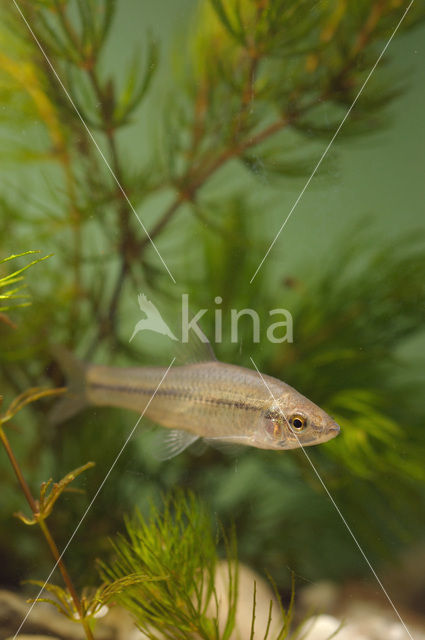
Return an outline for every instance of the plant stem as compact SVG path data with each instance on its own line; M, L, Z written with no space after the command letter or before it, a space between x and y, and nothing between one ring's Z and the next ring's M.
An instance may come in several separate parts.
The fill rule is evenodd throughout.
M192 142L188 155L189 161L182 176L177 182L177 192L174 199L165 210L154 225L148 236L135 240L131 232L131 209L118 189L117 211L119 224L119 239L120 263L109 299L98 309L97 318L98 330L87 352L92 355L103 338L108 337L117 339L116 320L124 286L128 275L132 273L132 263L135 256L141 257L151 242L165 229L184 203L193 201L197 193L215 172L232 159L243 156L244 152L262 142L296 121L300 116L322 100L332 98L332 91L326 90L309 105L281 114L275 122L256 133L249 130L248 121L250 110L256 99L256 78L264 53L259 43L253 35L247 42L241 59L245 74L245 80L242 87L240 109L230 140L225 141L221 150L215 151L211 149L194 163L196 152L205 131L205 120L207 111L208 93L205 86L198 92L195 107ZM103 83L99 75L98 60L98 51L95 47L88 49L84 47L84 40L69 18L65 3L55 0L55 6L63 29L70 44L75 50L80 61L80 67L86 71L88 80L99 104L101 127L107 142L112 170L117 181L126 194L125 175L118 151L114 118L114 88L112 83ZM345 89L344 78L348 75L358 56L371 40L385 8L384 0L373 0L368 16L358 32L346 63L335 76L333 84L337 92ZM257 22L267 7L267 2L256 0Z
M146 237L140 244L140 250L143 251L150 241L158 235L169 222L180 207L182 203L192 199L196 193L211 176L229 160L238 156L246 150L265 140L270 136L284 128L288 123L287 118L281 118L267 127L262 131L231 148L226 149L214 159L204 171L193 177L192 180L186 188L185 193L179 192L175 199L168 208L150 232L150 239Z
M39 513L38 506L23 475L18 462L16 458L3 428L0 425L0 439L5 449L17 478L19 484L23 492L31 510L46 540L53 557L60 571L69 593L73 601L81 623L85 631L87 640L94 640L92 632L87 621L84 617L82 605L73 583L70 575L60 555L60 553L47 525L44 519L38 519Z
M37 505L31 493L28 485L22 473L18 463L9 442L7 437L2 427L0 427L0 438L8 456L19 483L33 514L37 513Z
M80 621L85 631L88 640L94 640L93 635L87 620L84 616L82 605L71 578L65 565L64 564L59 551L55 542L45 521L42 519L38 521L38 523L41 529L57 565L78 613Z
M266 140L292 122L294 118L307 111L312 107L317 106L320 102L329 98L327 89L324 93L290 118L282 117L258 133L244 140L233 147L227 148L220 154L202 171L198 175L193 182L187 181L189 185L185 190L184 194L180 192L150 232L150 237L152 241L167 225L184 201L190 200L215 171L222 167L227 161L240 155L246 150ZM370 13L363 27L360 31L350 55L350 65L368 44L377 26L383 10L383 4L381 0L377 0L373 5ZM259 60L257 55L252 55L251 58L247 84L242 97L242 110L244 111L255 96L254 89L255 76ZM145 238L140 245L140 251L144 250L150 242L149 238ZM344 67L341 73L336 75L337 80L343 74L347 73L350 68ZM260 14L264 7L260 1L258 8ZM189 170L186 177L189 178Z
M111 118L111 114L108 109L107 98L103 89L96 70L97 56L93 54L90 60L86 60L81 41L66 14L66 10L62 3L55 1L55 5L64 30L84 63L83 67L86 69L88 78L99 103L103 122L103 131L107 140L111 157L111 168L118 184L124 189L123 180L123 174L119 158L114 127ZM121 189L117 189L117 193L120 198L119 210L120 232L121 266L109 305L105 317L98 316L100 330L88 350L93 353L107 325L108 333L114 333L114 325L123 283L129 268L129 252L126 247L132 243L129 228L130 210L121 193Z
M384 9L384 4L381 0L379 0L373 4L369 15L363 27L359 33L355 44L351 52L351 58L353 59L365 48L378 24Z
M127 249L133 244L130 232L130 210L126 201L122 196L121 189L117 189L117 193L120 197L119 213L120 231L121 264L117 278L104 320L103 324L107 323L109 332L113 334L114 330L115 320L123 285L128 271L130 267L130 251ZM117 146L115 132L109 111L106 103L107 97L104 92L96 72L95 66L93 64L88 70L88 75L97 98L99 102L103 120L103 128L108 144L111 157L111 164L116 180L128 196L127 190L123 184L124 180ZM90 348L91 353L94 350L98 342L98 335Z

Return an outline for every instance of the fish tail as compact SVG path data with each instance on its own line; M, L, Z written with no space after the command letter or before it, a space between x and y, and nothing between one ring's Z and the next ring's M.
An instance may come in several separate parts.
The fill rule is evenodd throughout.
M83 362L79 360L69 351L64 347L56 345L51 349L54 360L58 363L66 378L67 391L64 397L57 401L49 415L50 424L57 425L69 419L87 407L89 404L86 391L86 373L87 365Z

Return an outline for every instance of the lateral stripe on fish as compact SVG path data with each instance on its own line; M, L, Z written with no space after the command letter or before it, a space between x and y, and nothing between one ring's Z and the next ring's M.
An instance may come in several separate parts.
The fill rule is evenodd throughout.
M258 406L236 401L230 401L211 397L209 398L201 396L194 398L193 396L193 392L189 391L184 392L179 390L167 389L160 389L155 393L158 395L172 396L183 399L191 398L195 402L207 404L212 404L228 406L232 406L240 409L249 410L257 410ZM151 395L154 393L155 388L148 388L114 384L115 385L96 382L90 382L89 387L93 389L99 389L129 393Z

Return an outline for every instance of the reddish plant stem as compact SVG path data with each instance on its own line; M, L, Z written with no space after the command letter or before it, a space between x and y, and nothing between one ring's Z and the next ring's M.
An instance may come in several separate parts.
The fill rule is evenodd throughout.
M92 632L86 619L84 618L82 605L73 583L70 575L60 555L60 553L45 521L39 517L39 508L37 502L32 495L29 487L25 479L3 428L0 425L0 439L4 447L21 488L32 512L45 538L54 559L60 571L65 584L77 611L86 634L87 640L94 640Z
M183 202L192 200L196 193L211 176L229 160L238 156L249 148L258 144L274 133L277 133L287 125L287 119L281 119L249 139L234 147L225 150L211 162L209 166L197 175L193 176L184 190L180 191L174 200L150 232L150 238L154 239L168 223L182 204ZM140 245L140 250L144 250L150 241L146 236Z
M288 125L295 116L291 119L281 118L250 138L232 148L226 149L216 158L210 164L207 168L192 180L187 180L188 186L184 189L184 194L180 192L150 232L151 240L155 238L169 222L184 201L190 200L209 177L229 160L236 157L248 149L262 142ZM341 71L337 78L346 73L354 60L368 44L383 12L383 0L378 0L372 7L371 11L364 25L359 34L350 56L350 65ZM311 107L330 97L327 90L324 94L302 109L303 113ZM251 69L251 80L253 81L256 70L257 61L253 57ZM149 242L149 238L144 238L139 249L144 250ZM264 9L264 3L259 1L259 8ZM243 99L245 104L248 96L246 92ZM297 116L302 112L298 111Z
M384 10L384 4L381 0L379 0L373 4L369 15L363 27L359 33L351 53L351 59L355 58L367 45L371 37L379 22Z
M86 71L94 92L99 102L103 121L103 131L107 140L111 157L111 167L118 183L124 188L123 179L115 137L115 133L106 101L106 97L96 71L96 58L85 59L80 40L67 17L64 6L59 2L55 2L56 6L63 28L72 42L82 61L82 66ZM98 322L103 332L113 332L120 294L125 280L125 276L129 268L129 255L128 246L130 238L129 225L130 210L119 188L116 189L120 200L119 210L120 232L121 266L105 318L99 315ZM89 351L93 353L101 336L98 334L90 347Z
M301 110L289 116L281 118L260 132L225 149L214 158L202 169L188 169L185 176L179 181L178 192L176 196L147 236L137 243L137 248L141 255L149 243L159 235L171 220L184 202L193 200L197 192L214 173L228 161L243 154L249 148L253 147L284 128L298 117ZM114 323L125 278L130 269L130 250L135 248L129 232L129 208L123 201L119 212L121 231L121 265L106 314L98 318L103 332L114 333ZM114 132L106 102L106 96L98 79L95 68L95 61L85 67L100 105L103 121L103 127L109 146L112 166L118 180L122 185L122 176ZM241 130L248 108L255 96L255 78L259 61L259 54L253 42L247 53L250 57L246 83L241 100L241 115L236 126ZM350 61L356 58L369 42L382 14L384 6L382 0L377 0L373 3L370 13L358 35L350 56ZM203 131L203 120L205 116L205 105L203 105L201 119L197 118L194 131L192 154L199 144ZM75 46L79 48L79 40L68 21L62 7L57 3L63 24ZM260 0L257 4L257 12L259 17L267 4ZM100 332L90 347L92 352L95 348L101 337ZM338 76L341 76L348 71L345 67ZM323 96L318 100L314 100L315 105L321 100ZM302 111L306 112L305 106Z
M37 512L37 505L31 493L28 485L22 473L6 435L2 427L0 427L0 438L7 454L22 490L26 498L31 510L33 514Z

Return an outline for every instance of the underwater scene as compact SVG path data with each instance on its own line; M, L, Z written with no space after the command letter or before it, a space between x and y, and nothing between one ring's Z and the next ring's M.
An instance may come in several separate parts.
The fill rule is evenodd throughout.
M424 203L425 7L414 0L2 0L0 12L0 640L425 640L425 230Z

